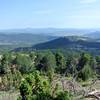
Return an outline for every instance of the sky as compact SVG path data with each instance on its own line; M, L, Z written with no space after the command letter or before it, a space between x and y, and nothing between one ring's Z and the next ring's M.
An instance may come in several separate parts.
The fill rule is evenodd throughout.
M100 28L100 0L0 0L0 29L9 29L26 28L50 28L48 27L57 28Z

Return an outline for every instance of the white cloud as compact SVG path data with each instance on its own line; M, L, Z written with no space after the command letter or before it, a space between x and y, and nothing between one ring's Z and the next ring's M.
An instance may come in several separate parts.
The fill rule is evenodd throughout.
M99 0L80 0L80 3L83 4L91 4L97 2Z

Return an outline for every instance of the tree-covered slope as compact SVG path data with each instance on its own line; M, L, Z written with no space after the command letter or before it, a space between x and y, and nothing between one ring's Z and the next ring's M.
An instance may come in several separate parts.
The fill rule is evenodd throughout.
M100 47L100 42L95 41L91 39L82 37L77 37L71 36L73 37L61 37L57 39L47 42L38 44L34 46L33 47L33 48L38 49L51 49L66 48L89 48L94 49L92 48L99 49Z

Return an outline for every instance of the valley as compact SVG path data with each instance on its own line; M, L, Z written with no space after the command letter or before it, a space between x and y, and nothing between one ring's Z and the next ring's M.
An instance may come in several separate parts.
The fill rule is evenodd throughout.
M34 96L45 99L48 98L48 100L58 100L57 98L61 98L60 100L91 100L91 96L89 97L90 92L95 92L100 90L100 67L100 44L99 40L100 39L83 36L57 36L29 34L0 34L1 35L0 40L1 41L0 50L1 55L0 62L0 98L6 100L10 97L10 100L17 100L17 98L20 100L25 97L26 99L32 98L29 100L35 99L35 97ZM92 98L96 98L94 93ZM64 94L64 97L60 96ZM49 93L48 95L46 94Z

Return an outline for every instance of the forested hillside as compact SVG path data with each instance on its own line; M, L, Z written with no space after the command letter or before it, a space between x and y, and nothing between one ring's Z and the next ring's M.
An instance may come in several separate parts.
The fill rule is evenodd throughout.
M100 100L100 0L0 0L0 100Z
M53 39L53 40L42 43L37 44L29 47L24 47L16 48L13 50L11 51L17 51L15 52L23 51L27 51L25 52L36 50L40 50L38 51L50 49L55 51L57 49L63 49L61 50L65 52L68 51L66 52L70 51L74 51L72 52L77 51L79 52L84 51L90 53L93 55L100 55L100 49L99 51L100 47L100 40L98 39L94 39L86 37L78 36L69 36L65 37L60 37L56 39Z
M100 76L100 56L93 56L84 52L85 53L74 53L74 52L70 54L68 53L64 54L64 53L58 50L54 52L50 51L51 50L48 50L44 51L39 51L37 52L35 51L27 53L23 52L14 53L14 52L5 54L0 56L0 91L8 91L10 90L19 92L17 93L18 95L20 91L20 95L17 96L18 100L65 100L80 100L85 97L84 95L92 89L93 89L92 84L95 84L91 81L94 80L99 80ZM99 89L99 87L94 87L94 89ZM85 87L85 91L84 89Z
M34 46L33 47L33 48L40 49L51 49L66 48L85 48L89 49L90 48L99 49L100 47L100 42L93 41L92 39L82 38L83 37L76 38L78 37L71 37L73 38L69 37L62 37L57 39L44 43L38 44Z

